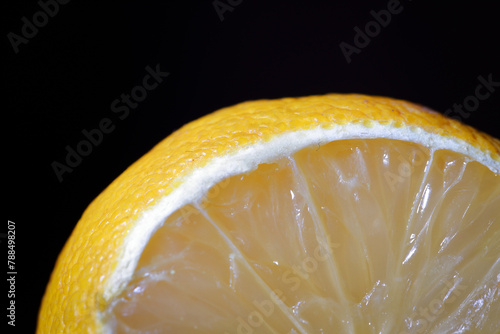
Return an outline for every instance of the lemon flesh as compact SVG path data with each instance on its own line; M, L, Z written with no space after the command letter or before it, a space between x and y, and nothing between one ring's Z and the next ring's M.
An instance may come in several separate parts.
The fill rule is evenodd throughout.
M500 329L500 175L463 154L445 150L432 150L419 144L391 139L347 139L309 147L270 162L259 164L255 170L226 178L215 185L199 200L188 204L171 214L155 232L143 251L130 283L106 309L104 317L109 329L120 333L471 333L497 333Z

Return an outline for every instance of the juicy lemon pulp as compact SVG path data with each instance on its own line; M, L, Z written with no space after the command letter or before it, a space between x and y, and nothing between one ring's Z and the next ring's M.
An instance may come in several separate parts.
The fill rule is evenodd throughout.
M388 139L355 140L351 139L310 147L270 163L264 163L248 174L232 176L216 185L199 202L190 204L173 213L155 233L145 248L132 278L127 287L109 306L104 315L110 327L119 333L418 333L423 332L446 333L497 333L500 329L500 259L500 175L460 154L445 150L432 151L418 144Z

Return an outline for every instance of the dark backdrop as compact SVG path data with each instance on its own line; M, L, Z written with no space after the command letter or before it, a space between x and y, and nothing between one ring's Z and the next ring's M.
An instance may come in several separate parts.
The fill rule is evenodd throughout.
M34 332L41 298L58 254L85 208L121 172L163 138L185 123L219 108L247 100L339 92L351 92L382 95L410 100L449 114L499 138L500 125L499 16L493 2L469 1L432 2L418 1L271 1L249 0L191 1L123 1L119 4L83 1L54 0L30 1L12 4L3 13L4 92L7 105L4 109L7 149L7 219L16 223L16 330ZM79 148L91 152L79 161L73 160L73 169L57 176L53 166L55 162L64 164L69 150ZM150 71L157 72L158 84L148 80L150 91L142 89L143 79ZM86 134L94 134L95 146L81 146ZM7 256L6 238L2 233L2 256L5 264ZM3 310L8 306L7 287L4 279ZM141 102L125 101L123 94L132 94ZM99 137L94 130L101 126L109 132ZM488 81L488 87L477 87ZM464 105L460 114L458 105ZM6 233L6 224L0 232Z

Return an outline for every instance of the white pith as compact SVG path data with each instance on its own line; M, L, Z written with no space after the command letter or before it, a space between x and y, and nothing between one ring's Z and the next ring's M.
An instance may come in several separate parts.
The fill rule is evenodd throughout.
M184 177L182 185L168 195L159 200L157 204L143 213L136 222L125 239L121 256L114 272L107 281L104 295L105 301L110 301L126 287L132 276L142 252L152 235L171 214L185 205L200 200L211 187L227 177L252 171L260 164L273 161L280 157L289 155L305 147L325 144L332 141L348 139L361 139L382 138L407 141L429 147L432 151L445 149L466 155L473 161L477 161L486 166L494 173L500 173L500 162L495 160L488 154L463 141L427 132L417 127L404 127L400 128L375 123L370 127L358 124L338 125L329 129L319 127L314 129L290 132L279 135L267 142L259 142L243 148L233 154L229 154L213 159L204 167L196 170Z

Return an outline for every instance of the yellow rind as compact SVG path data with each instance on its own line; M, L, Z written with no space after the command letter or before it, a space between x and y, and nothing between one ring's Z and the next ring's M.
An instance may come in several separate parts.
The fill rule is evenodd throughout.
M427 108L408 102L389 98L354 94L328 94L330 95L252 101L225 108L190 123L171 134L130 167L104 190L89 206L85 211L59 256L43 299L39 315L37 333L99 333L102 329L98 316L108 302L103 298L107 280L116 268L123 250L124 239L132 229L140 213L152 207L161 198L169 194L180 185L186 176L209 163L212 159L233 153L249 145L268 141L281 134L321 127L329 129L342 124L362 124L368 128L375 122L384 125L423 130L428 133L463 141L476 148L495 161L500 162L500 141L459 122L445 117Z

